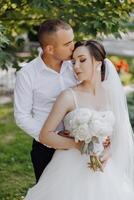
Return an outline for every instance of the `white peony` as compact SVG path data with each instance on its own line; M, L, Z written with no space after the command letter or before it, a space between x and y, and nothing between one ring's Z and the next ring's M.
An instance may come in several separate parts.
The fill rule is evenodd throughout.
M102 167L98 156L104 155L103 154L104 148L103 143L105 140L107 136L111 136L113 132L115 120L114 116L112 112L113 111L104 111L104 112L92 110L85 108L80 108L70 113L69 124L66 117L66 121L65 121L67 130L69 130L71 134L75 139L76 142L80 141L84 141L84 142L81 148L81 153L85 154L90 155L90 162L88 163L93 170L98 169L102 171Z
M111 136L113 131L113 128L115 121L113 113L110 111L101 112L99 111L91 110L84 108L83 109L79 109L74 112L71 118L70 123L69 125L71 129L70 131L75 138L77 142L78 140L83 141L88 141L94 136L98 137L102 137Z
M75 141L85 141L86 143L87 140L91 139L91 136L89 132L89 128L87 123L81 123L77 128L72 130L72 134L75 138Z
M97 112L95 111L92 116L91 124L90 122L89 124L89 128L92 135L93 136L111 136L113 131L113 126L115 122L114 116L112 112L110 111L101 112Z

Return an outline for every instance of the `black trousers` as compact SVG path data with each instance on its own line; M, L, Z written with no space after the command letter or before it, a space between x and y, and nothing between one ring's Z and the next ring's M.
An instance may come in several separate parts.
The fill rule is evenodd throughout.
M53 155L55 151L55 149L51 148L49 148L40 143L35 140L33 140L33 143L31 153L31 158L33 165L34 170L36 179L36 181L37 183L41 175L45 168L48 164L52 158Z

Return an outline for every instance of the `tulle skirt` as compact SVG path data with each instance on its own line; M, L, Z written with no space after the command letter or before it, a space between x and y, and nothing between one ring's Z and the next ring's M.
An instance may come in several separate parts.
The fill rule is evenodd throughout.
M132 187L129 183L124 177L120 176L120 174L116 167L116 163L113 162L112 159L113 158L109 159L103 172L98 171L94 172L88 168L87 163L90 158L86 155L82 155L78 150L74 149L68 150L56 150L56 151L51 161L46 168L43 173L38 183L33 187L29 189L27 194L24 200L134 200L134 191Z

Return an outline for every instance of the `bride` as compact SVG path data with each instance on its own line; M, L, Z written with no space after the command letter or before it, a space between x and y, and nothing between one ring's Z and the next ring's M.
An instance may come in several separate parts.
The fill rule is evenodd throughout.
M79 84L75 87L66 90L61 93L57 99L48 118L43 127L39 138L41 143L57 149L51 161L44 171L38 183L33 187L28 190L25 200L134 200L134 154L133 133L130 125L126 101L122 86L116 70L111 61L106 58L106 54L103 46L95 40L76 42L72 60L75 74L77 77ZM111 110L115 117L115 123L112 135L110 139L111 143L109 149L110 153L110 157L106 163L102 163L103 171L94 171L87 166L89 155L85 154L81 154L80 149L82 142L74 143L71 137L68 140L68 144L65 142L63 137L56 133L54 131L62 119L64 121L65 129L71 129L70 122L74 116L82 111L82 109L87 111L94 110L99 112ZM70 149L68 149L70 144Z

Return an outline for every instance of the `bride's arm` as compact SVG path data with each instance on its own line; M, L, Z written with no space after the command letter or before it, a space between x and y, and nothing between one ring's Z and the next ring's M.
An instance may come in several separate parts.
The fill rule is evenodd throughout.
M45 123L44 124L39 136L39 141L43 144L45 144L52 147L56 149L63 149L78 148L79 146L79 144L75 143L75 141L74 140L70 138L66 138L59 135L54 132L57 127L62 120L66 114L68 112L72 110L74 106L73 103L72 96L71 96L69 91L65 91L61 93L57 99Z

